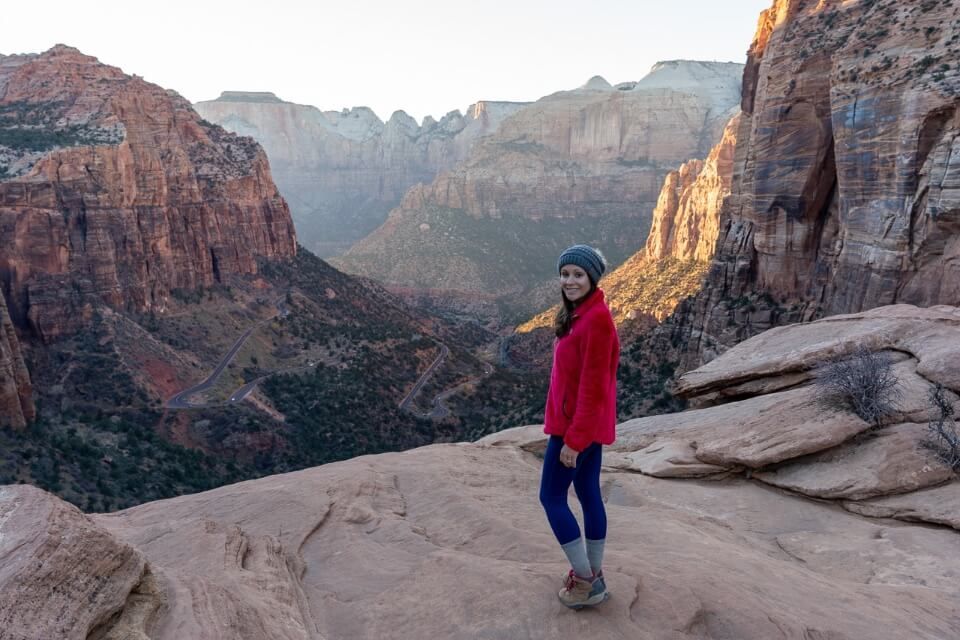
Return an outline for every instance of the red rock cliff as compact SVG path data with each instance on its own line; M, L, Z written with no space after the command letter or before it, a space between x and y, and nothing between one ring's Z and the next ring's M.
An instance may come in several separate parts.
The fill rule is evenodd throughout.
M705 262L712 259L719 231L720 214L723 200L730 193L737 133L741 117L737 115L727 124L720 142L713 148L705 161L691 160L668 174L653 214L653 221L645 248L646 258L654 260L667 258Z
M0 427L7 426L21 428L35 416L30 377L22 356L18 339L13 325L8 314L6 303L2 292L0 292Z
M38 56L12 56L0 59L0 275L8 287L11 316L47 340L80 327L96 301L141 310L162 305L172 289L210 286L227 274L256 272L256 257L293 256L297 246L289 211L272 180L265 153L253 140L230 134L201 120L183 98L68 47L58 46Z
M744 76L741 120L735 157L732 193L724 208L716 255L706 286L693 311L693 348L700 362L733 343L779 323L850 312L901 302L919 305L960 304L960 75L955 67L960 51L960 4L953 2L922 2L814 0L778 0L761 17ZM729 320L745 300L763 301L745 322Z

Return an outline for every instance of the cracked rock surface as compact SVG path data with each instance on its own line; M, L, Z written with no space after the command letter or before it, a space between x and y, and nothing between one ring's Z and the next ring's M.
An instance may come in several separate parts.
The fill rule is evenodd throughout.
M952 529L868 518L741 478L668 480L607 468L602 479L610 526L605 572L613 597L599 609L577 613L563 609L554 596L566 566L537 501L540 458L513 445L442 444L400 453L364 457L87 518L98 526L71 534L84 557L97 556L105 546L132 545L144 556L158 579L165 606L144 637L156 638L400 638L404 637L551 638L572 630L612 638L905 638L948 638L959 623L957 579L960 573L960 537ZM135 585L135 570L125 582L113 577L107 584L122 596ZM0 581L5 609L21 595L6 581ZM54 608L37 607L35 620L53 616ZM48 603L57 596L51 583L40 599ZM22 525L12 518L0 530Z

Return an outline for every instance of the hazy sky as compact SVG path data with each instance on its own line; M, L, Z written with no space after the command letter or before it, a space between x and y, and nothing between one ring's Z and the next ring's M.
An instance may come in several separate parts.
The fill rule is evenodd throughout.
M392 1L349 0L308 2L285 0L253 3L204 0L139 3L135 0L86 2L51 0L41 3L5 2L0 54L40 52L62 42L196 101L216 98L222 90L272 91L283 99L331 110L366 104L384 119L399 108L420 120L427 114L437 117L480 100L533 100L554 91L577 87L596 74L613 83L640 79L656 61L682 58L743 62L760 14L773 0L487 0L480 2L426 0Z

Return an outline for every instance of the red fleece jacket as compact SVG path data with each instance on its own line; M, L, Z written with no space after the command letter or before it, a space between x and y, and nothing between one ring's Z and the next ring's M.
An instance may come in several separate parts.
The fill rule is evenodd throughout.
M620 344L616 329L602 290L597 289L574 309L570 332L555 340L552 370L545 412L545 434L563 436L566 445L579 452L596 442L606 445L614 442L616 415L616 375L619 362Z

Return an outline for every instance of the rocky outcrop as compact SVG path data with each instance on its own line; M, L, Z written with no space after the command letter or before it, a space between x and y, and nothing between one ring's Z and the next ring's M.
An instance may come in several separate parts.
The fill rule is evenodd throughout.
M146 638L147 627L163 603L154 578L141 552L118 539L74 507L49 494L28 485L0 486L0 637L12 640L23 640L36 638L82 640L93 637L121 638ZM123 626L129 635L97 635Z
M649 261L670 258L680 261L710 262L719 232L720 214L724 198L730 193L733 170L733 158L737 142L736 135L740 125L740 116L737 115L727 123L719 143L711 150L705 161L691 160L667 175L654 211L652 225L645 247L645 256Z
M4 58L0 63L0 154L5 173L0 181L0 270L14 322L25 324L46 341L82 326L98 303L140 310L162 308L171 290L208 287L231 273L256 273L258 257L289 257L296 252L296 240L288 208L273 183L265 154L252 139L236 136L201 120L183 98L61 44L42 54Z
M428 184L413 187L382 226L334 262L340 268L379 279L405 291L430 291L443 305L474 304L479 296L494 296L489 313L507 319L528 315L555 301L555 290L543 284L553 278L555 255L577 240L600 246L615 265L636 252L646 240L658 194L667 173L691 158L706 156L719 139L736 103L741 65L682 61L660 64L641 82L612 86L595 78L579 89L552 94L516 112L471 152L467 161Z
M953 67L958 49L957 7L952 3L842 2L838 0L777 0L761 17L744 76L742 110L731 198L725 208L714 262L703 294L692 311L690 367L707 360L734 343L777 324L866 309L899 302L924 306L960 303L960 158L958 150L960 76ZM741 322L743 306L755 307L748 323Z
M949 404L960 409L960 370L955 363L960 355L960 308L945 306L921 308L910 305L893 305L855 314L838 315L813 322L774 328L739 344L707 364L680 377L676 390L702 408L680 414L639 419L622 424L620 446L630 460L623 463L657 475L702 475L748 468L755 479L813 497L855 501L906 493L951 482L956 476L925 443L929 438L927 424L942 415L929 397L935 385L942 385ZM812 384L819 367L827 361L852 354L859 348L891 354L899 399L880 429L864 421L847 408L824 397L824 391ZM675 452L676 461L663 461L662 450Z
M31 380L21 352L18 336L9 316L3 293L0 290L0 427L22 428L36 416L33 402Z
M960 389L953 370L960 338L960 309L899 306L775 330L741 345L684 378L684 392L723 402L728 391L741 399L687 412L618 424L618 440L604 452L602 489L611 526L603 569L612 597L588 620L593 632L604 638L768 640L772 638L950 638L960 622L957 611L959 558L953 553L960 525L948 507L957 504L959 483L917 445L919 423L896 422L875 430L852 414L820 403L805 383L822 359L865 343L881 350L899 349L906 404L914 421L922 420L914 404L933 381L950 381L951 394ZM403 452L366 456L86 518L32 487L0 488L0 560L1 599L8 629L28 615L45 638L87 637L92 618L114 611L91 637L123 637L114 620L157 638L371 638L444 637L551 638L590 612L568 613L555 598L567 565L532 490L539 478L545 441L541 424L496 433L475 443L438 444ZM45 543L60 553L36 555Z
M322 257L339 254L383 223L389 210L398 205L404 192L416 183L432 181L440 171L448 169L464 159L476 140L495 130L503 119L523 107L524 103L482 101L470 106L465 114L453 110L438 121L428 116L420 126L405 112L397 110L385 124L366 106L340 111L321 111L315 107L284 102L271 93L225 92L217 100L195 103L194 108L206 119L236 133L253 137L266 149L277 185L290 206L301 242Z

